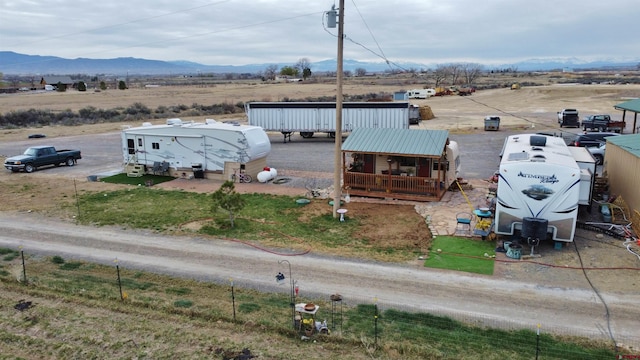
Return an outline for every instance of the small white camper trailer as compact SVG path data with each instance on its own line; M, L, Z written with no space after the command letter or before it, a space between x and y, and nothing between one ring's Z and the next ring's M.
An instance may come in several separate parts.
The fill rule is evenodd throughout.
M591 186L591 181L578 164L562 138L542 135L522 134L507 137L503 148L499 172L495 221L497 234L512 235L518 231L523 239L532 238L544 240L549 237L553 240L563 242L572 242L574 237L581 194L581 186Z
M268 136L261 127L223 123L208 118L205 123L185 122L177 118L167 120L166 125L154 125L146 123L139 127L129 128L122 131L122 148L125 166L144 167L145 172L149 172L151 168L159 163L168 164L168 172L178 176L192 173L197 176L206 173L224 180L229 179L232 174L240 169L254 177L266 166L266 157L270 152L271 146Z
M435 90L433 89L412 89L407 92L408 98L411 99L426 99L432 96L435 96Z

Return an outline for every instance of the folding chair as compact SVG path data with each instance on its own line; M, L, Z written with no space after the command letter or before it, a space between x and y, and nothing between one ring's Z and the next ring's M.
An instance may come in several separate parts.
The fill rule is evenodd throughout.
M153 164L152 171L154 175L157 175L161 170L161 163L159 162L154 162Z
M169 163L165 161L164 160L161 164L161 166L160 170L162 175L167 175L167 174L169 170Z
M460 212L456 214L456 228L454 234L455 235L459 233L463 235L471 236L472 228L471 224L473 219L473 214L469 212Z

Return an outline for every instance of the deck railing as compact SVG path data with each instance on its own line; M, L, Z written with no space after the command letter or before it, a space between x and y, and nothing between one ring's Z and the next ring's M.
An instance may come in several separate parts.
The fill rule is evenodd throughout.
M344 187L349 189L349 194L376 197L387 197L410 200L433 201L439 201L447 190L445 184L440 182L436 179L424 177L380 174L376 174L353 172L346 172L344 175Z

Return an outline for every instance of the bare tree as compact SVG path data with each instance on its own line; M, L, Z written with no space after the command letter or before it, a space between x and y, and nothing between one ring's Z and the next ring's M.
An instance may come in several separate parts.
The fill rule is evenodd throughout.
M461 76L462 72L462 65L460 64L450 64L449 66L448 64L449 71L448 75L451 79L451 85L455 85L458 84L460 76Z
M462 72L465 79L465 83L469 85L473 84L477 78L481 75L483 68L484 67L480 64L474 63L464 63L466 64L462 64Z
M366 75L366 69L364 68L360 68L360 67L355 69L355 75L359 77L362 77Z
M307 58L300 58L296 64L294 66L298 71L299 74L304 74L305 70L305 69L309 69L311 68L311 64L309 59Z
M274 64L270 65L269 64L265 70L263 75L266 80L275 80L277 73L278 75L277 69L278 71L278 65Z
M440 87L445 79L447 78L449 73L449 69L448 66L444 65L437 65L436 68L433 73L435 82L435 87Z

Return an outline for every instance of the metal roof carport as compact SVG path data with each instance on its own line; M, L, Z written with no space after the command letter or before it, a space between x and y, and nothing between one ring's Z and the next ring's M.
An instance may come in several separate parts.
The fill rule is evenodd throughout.
M638 115L640 111L640 99L631 100L615 105L614 104L614 109L623 111L623 115L622 120L625 122L626 112L629 111L634 113L634 117L632 131L633 134L640 132L640 130L637 125Z

